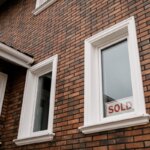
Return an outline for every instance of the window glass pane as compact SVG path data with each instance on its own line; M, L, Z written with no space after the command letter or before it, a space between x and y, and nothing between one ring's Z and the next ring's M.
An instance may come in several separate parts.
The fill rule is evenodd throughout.
M35 132L36 131L46 130L48 127L49 108L50 106L50 97L51 81L52 74L51 72L49 73L44 75L40 77L39 76L38 86L38 90L36 102L35 116L34 125L33 131Z
M103 90L103 94L104 108L105 106L104 112L104 116L116 115L117 114L130 111L132 110L132 99L131 101L132 93L131 78L130 73L130 69L129 58L128 53L127 40L121 42L111 46L102 50L102 72Z

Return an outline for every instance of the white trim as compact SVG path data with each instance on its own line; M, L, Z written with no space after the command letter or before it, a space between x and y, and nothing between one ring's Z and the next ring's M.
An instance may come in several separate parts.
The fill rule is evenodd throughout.
M0 43L0 56L5 59L7 59L7 60L19 65L25 67L25 68L29 68L30 67L30 63L31 65L34 61L34 59L14 49L2 43Z
M36 8L35 9L32 13L35 15L37 15L41 12L47 8L55 2L57 1L55 0L47 0L47 1L42 4L43 5L38 4L38 6L36 3ZM40 3L38 1L40 0L37 0L37 3Z
M5 74L1 72L0 73L0 115L1 115L3 103L6 86L7 80L8 77L7 74Z
M25 88L24 92L22 108L20 122L18 135L17 140L14 140L15 142L21 139L28 139L28 142L30 139L33 140L29 137L35 137L44 136L48 134L51 135L53 135L53 125L54 111L55 95L56 81L57 67L58 55L56 55L43 61L35 65L29 69L28 68L26 79ZM52 76L50 100L50 107L48 125L48 129L43 131L33 132L33 128L34 114L36 103L37 88L38 82L38 77L46 73L51 72L52 70ZM48 139L49 141L49 138L45 138Z
M84 126L79 128L82 132L84 129L89 130L91 129L87 127L92 125L92 129L93 128L98 125L99 131L108 130L112 127L106 128L105 129L105 125L110 127L113 119L115 125L112 129L119 128L123 128L123 125L118 125L120 124L118 120L124 118L123 122L127 125L132 126L128 118L132 113L133 118L138 118L139 114L142 114L140 118L142 120L144 120L142 123L148 122L148 117L145 118L145 116L149 116L146 113L145 107L145 103L143 91L143 87L141 75L141 71L139 57L136 32L134 17L131 17L119 23L85 40L85 62L84 64L85 68L84 73L85 77L84 94L85 92L84 99ZM104 118L103 116L103 112L102 89L102 80L101 63L100 52L103 48L119 42L123 40L123 39L127 39L129 41L128 43L129 57L131 72L131 78L133 94L134 104L134 111L131 113L126 113L119 115ZM139 124L137 120L135 119L136 120L134 125ZM88 130L87 132L84 133L88 133ZM125 122L126 119L127 122Z
M134 116L130 117L132 116L127 116L129 117L125 119L121 119L119 118L118 120L114 121L110 121L108 122L90 125L79 127L79 131L80 130L85 134L87 134L99 132L112 130L116 129L129 127L134 126L141 125L149 123L149 119L150 119L149 115L147 115L143 114L143 115Z
M14 141L16 145L20 146L29 144L42 143L40 142L52 141L53 139L54 134L44 134L46 135L42 135L33 137L26 138L18 139L13 140L13 143Z

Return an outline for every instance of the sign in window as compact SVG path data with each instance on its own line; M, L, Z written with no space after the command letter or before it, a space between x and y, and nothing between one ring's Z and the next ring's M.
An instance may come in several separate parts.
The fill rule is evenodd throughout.
M102 67L102 79L103 85L102 87L103 91L103 95L104 113L104 117L113 116L111 115L121 114L127 112L129 112L133 110L133 106L132 97L133 96L132 92L131 79L130 68L128 51L127 40L125 40L123 41L118 43L103 49L102 49L101 53Z

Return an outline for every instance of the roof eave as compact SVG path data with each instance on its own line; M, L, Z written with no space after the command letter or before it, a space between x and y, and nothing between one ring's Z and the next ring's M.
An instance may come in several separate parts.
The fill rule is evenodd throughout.
M5 59L21 66L27 68L29 68L34 61L35 60L31 57L26 55L27 54L22 53L11 47L8 47L10 46L4 44L0 42L0 57L1 57Z

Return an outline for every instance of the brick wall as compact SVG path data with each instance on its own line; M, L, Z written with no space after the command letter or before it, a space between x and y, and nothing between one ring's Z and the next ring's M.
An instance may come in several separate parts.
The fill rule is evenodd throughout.
M0 41L4 42L22 51L33 55L36 63L41 61L56 54L59 56L57 79L56 94L54 124L54 133L56 134L52 142L48 142L24 146L17 146L11 141L17 137L17 136L21 107L25 76L25 70L20 71L13 79L13 83L10 83L13 89L9 94L8 104L2 138L3 143L0 149L7 150L25 150L29 149L40 150L65 150L70 149L101 150L119 150L123 149L136 150L150 149L150 124L105 132L86 135L82 134L78 129L78 127L83 125L84 82L84 40L92 35L134 15L137 29L138 45L139 47L145 97L147 113L150 113L150 0L59 0L43 12L36 16L33 16L32 12L35 6L35 0L15 0L13 1L8 1L0 10Z
M12 149L11 143L12 145L12 139L17 136L18 128L18 123L20 118L20 114L23 96L25 77L26 73L26 69L23 68L10 63L3 60L0 60L0 72L2 72L8 75L7 85L6 88L4 100L2 109L2 113L0 117L0 142L8 146L5 148L2 146L0 146L0 149Z
M3 133L4 129L3 131L5 120L5 118L7 110L7 107L8 103L7 105L8 99L8 85L5 92L5 101L4 99L3 103L0 119L0 141L2 141L2 137ZM6 73L7 74L8 73L6 67L7 69L6 65L7 67L7 63L3 62L5 61L0 60L0 72Z

